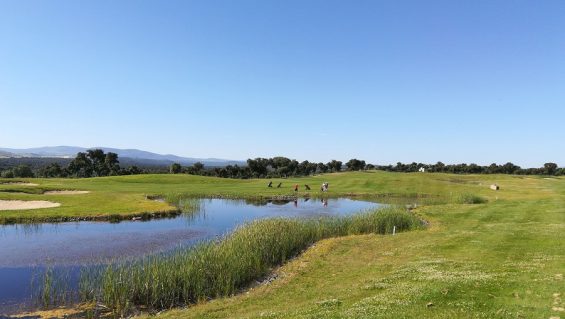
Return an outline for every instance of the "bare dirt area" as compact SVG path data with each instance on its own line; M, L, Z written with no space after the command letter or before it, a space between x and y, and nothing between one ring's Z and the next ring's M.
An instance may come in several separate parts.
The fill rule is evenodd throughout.
M0 210L22 210L33 209L48 208L57 207L62 204L48 201L34 201L12 200L0 200Z
M90 193L90 191L71 190L58 190L56 191L47 191L42 194L47 195L66 195L85 194Z
M82 304L74 308L62 308L47 310L41 310L33 312L26 312L6 318L20 318L24 319L29 318L46 318L81 318L89 308L93 308L93 305L82 305ZM0 318L3 318L0 314Z

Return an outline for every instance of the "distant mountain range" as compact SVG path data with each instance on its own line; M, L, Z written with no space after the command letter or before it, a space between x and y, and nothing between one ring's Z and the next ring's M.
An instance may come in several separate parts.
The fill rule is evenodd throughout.
M184 157L168 154L164 155L136 149L121 149L106 147L90 147L90 148L71 146L54 146L50 147L43 147L22 149L0 148L0 158L74 158L78 152L83 152L89 149L101 149L105 152L112 152L117 153L120 159L128 159L135 162L146 163L154 165L168 165L174 163L179 163L183 165L191 165L197 162L201 162L206 166L218 167L230 165L245 165L244 161L231 160L212 158L192 158Z

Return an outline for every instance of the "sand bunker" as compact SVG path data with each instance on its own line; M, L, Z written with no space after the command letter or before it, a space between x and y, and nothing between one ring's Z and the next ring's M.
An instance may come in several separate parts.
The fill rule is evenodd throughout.
M90 193L90 191L86 191L70 190L60 190L56 191L47 191L42 194L49 195L66 195L81 194L85 194Z
M57 207L62 204L48 201L33 201L11 200L0 200L0 210L22 210L33 209L48 208Z
M11 185L28 186L37 186L39 185L35 183L21 182L0 182L0 185Z

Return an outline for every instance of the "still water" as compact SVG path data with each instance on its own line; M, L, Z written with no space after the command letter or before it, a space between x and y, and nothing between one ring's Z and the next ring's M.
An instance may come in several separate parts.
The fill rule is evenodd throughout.
M271 200L258 202L241 200L207 199L196 200L195 212L182 214L175 218L140 221L123 221L119 223L93 222L49 223L27 225L0 225L0 314L7 314L33 306L32 289L34 278L38 278L47 266L67 274L73 284L67 289L76 290L79 266L84 265L106 263L116 258L133 258L154 253L162 252L183 246L188 246L202 240L211 239L226 234L237 226L256 219L274 217L314 217L328 215L347 215L379 207L377 203L342 198L338 199L300 199L294 201Z

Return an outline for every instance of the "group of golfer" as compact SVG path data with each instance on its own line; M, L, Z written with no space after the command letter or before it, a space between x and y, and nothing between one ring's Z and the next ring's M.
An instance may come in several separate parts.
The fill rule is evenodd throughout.
M321 186L320 191L325 192L327 192L329 187L329 183L328 182L324 182ZM297 192L298 192L299 188L299 184L295 184L294 187L294 191ZM272 188L273 186L273 182L271 181L270 180L267 187ZM303 185L305 186L306 190L311 190L310 186L307 184ZM282 186L282 182L280 182L277 186L277 188L280 188Z

